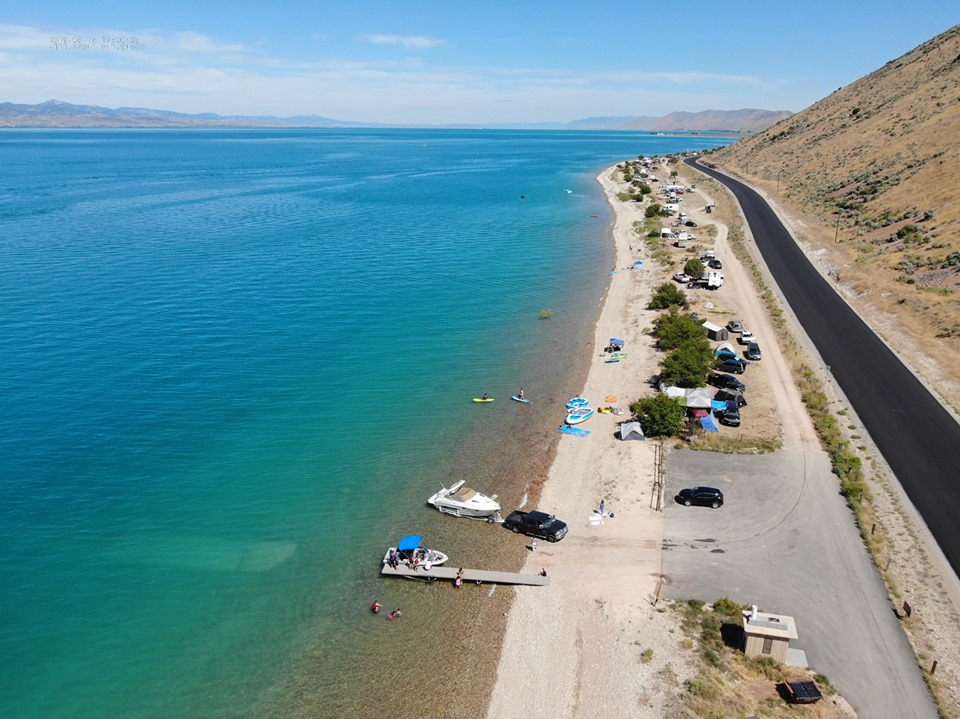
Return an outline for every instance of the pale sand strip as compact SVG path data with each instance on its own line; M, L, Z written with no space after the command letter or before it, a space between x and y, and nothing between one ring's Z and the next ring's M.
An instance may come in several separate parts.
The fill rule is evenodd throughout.
M644 219L640 206L617 201L612 167L597 177L616 214L612 233L616 247L616 268L621 270L641 258L646 264L640 270L615 273L597 324L589 373L582 394L598 407L607 395L616 395L625 415L597 415L581 426L592 433L585 438L563 436L537 508L553 513L570 525L569 535L556 545L541 541L525 562L524 573L546 569L552 580L550 587L520 590L510 611L496 681L487 715L491 719L515 717L663 717L665 707L695 672L679 646L682 637L671 614L657 611L652 604L660 569L664 516L650 508L654 466L655 441L622 442L614 437L619 422L629 418L628 403L650 392L647 381L657 370L658 359L643 328L651 326L656 313L644 309L655 283L643 243L633 230L633 222ZM607 365L598 354L612 336L626 339L626 361ZM588 521L602 497L615 517L597 526ZM562 405L556 408L558 427L565 415ZM642 652L653 648L653 658L644 662Z

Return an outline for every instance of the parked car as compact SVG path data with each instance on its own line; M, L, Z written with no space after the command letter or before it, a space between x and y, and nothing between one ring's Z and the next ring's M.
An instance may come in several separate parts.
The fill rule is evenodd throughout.
M689 227L698 227L697 223L691 220L687 220L684 224Z
M713 269L719 270L723 268L721 260L715 258L708 261L708 266Z
M568 530L567 524L557 519L553 516L539 511L526 512L517 510L511 513L503 523L503 527L507 528L516 533L522 533L529 536L545 539L550 542L556 542L563 538Z
M729 358L721 360L714 368L722 372L731 372L735 374L743 374L748 363L747 361L740 359Z
M760 360L762 357L761 350L759 344L755 342L751 342L744 353L745 358L753 361Z
M694 505L711 507L715 509L721 507L724 502L723 494L719 489L708 487L694 487L683 489L676 495L675 500L679 503L689 506Z
M745 391L745 385L739 380L730 374L712 373L707 378L708 383L716 387L724 389L732 389L740 391Z
M740 427L741 419L738 404L735 400L727 400L725 409L716 412L721 423L733 427Z
M741 320L734 319L728 322L727 329L731 332L735 333L739 333L743 331L743 325Z
M740 344L744 344L746 345L753 342L756 342L756 337L753 332L747 330L743 330L740 335L738 340Z
M683 273L675 273L672 277L673 280L682 283L687 283L692 279Z

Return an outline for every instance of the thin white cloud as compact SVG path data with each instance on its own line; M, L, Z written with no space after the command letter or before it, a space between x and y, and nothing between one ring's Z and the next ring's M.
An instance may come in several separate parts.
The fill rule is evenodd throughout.
M0 50L45 50L54 47L51 39L65 34L61 32L46 32L30 27L14 25L0 25ZM78 33L70 33L75 36Z
M218 42L207 36L193 32L180 32L175 35L177 47L181 50L189 52L204 54L236 53L242 52L246 49L243 44L235 43L224 43Z
M421 36L407 36L374 34L361 34L360 39L371 44L384 45L395 45L410 48L431 48L443 44L442 40L435 39Z
M137 105L186 112L215 112L221 114L278 115L316 114L348 120L394 123L441 123L571 120L594 115L658 115L677 109L731 109L789 104L774 96L778 84L757 77L698 72L612 70L595 72L563 68L437 65L416 57L374 61L328 57L316 62L271 54L268 46L238 43L190 32L169 33L148 29L137 31L99 30L82 35L139 38L142 47L129 51L87 51L55 49L48 30L0 24L0 53L5 71L0 74L0 101L35 103L54 98L69 102L113 107Z

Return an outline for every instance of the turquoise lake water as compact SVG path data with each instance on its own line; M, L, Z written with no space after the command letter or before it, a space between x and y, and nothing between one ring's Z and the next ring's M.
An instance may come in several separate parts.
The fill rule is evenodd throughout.
M402 534L424 532L436 547L468 559L475 534L497 543L496 528L441 516L424 504L440 483L463 478L516 504L523 478L507 477L514 454L534 452L552 438L522 439L580 362L612 260L609 209L594 178L605 166L640 155L719 146L725 140L624 133L400 130L6 131L0 132L0 510L0 714L5 717L252 717L304 690L327 699L326 716L369 716L356 691L388 642L365 609L373 597L407 606L404 629L429 642L426 593L378 578L378 556ZM289 675L312 656L311 687L290 688ZM506 400L521 384L535 403L528 408ZM469 401L486 391L498 400L487 407Z

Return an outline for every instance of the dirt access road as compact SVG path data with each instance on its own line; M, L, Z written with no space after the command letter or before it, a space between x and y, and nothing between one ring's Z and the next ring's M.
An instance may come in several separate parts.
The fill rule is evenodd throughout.
M874 565L863 546L826 455L822 450L784 358L772 340L774 333L765 310L745 271L726 244L726 228L720 227L716 243L717 254L724 259L725 285L717 291L718 302L740 309L740 319L757 334L765 357L752 364L741 378L750 387L752 374L766 373L783 425L783 447L771 455L752 456L673 450L666 457L666 525L662 565L667 597L715 599L725 595L739 602L756 603L766 611L791 615L796 619L799 638L793 644L805 651L811 667L828 676L861 717L935 718L938 714ZM728 503L720 510L676 505L672 498L678 489L698 483L720 487ZM751 422L749 405L742 412L744 424Z

